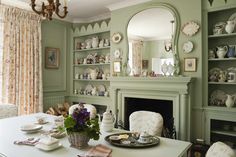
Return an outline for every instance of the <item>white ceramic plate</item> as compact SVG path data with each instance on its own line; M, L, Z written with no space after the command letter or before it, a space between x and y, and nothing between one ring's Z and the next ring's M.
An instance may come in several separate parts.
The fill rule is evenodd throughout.
M112 41L115 43L119 43L121 41L122 37L120 33L114 33L112 37Z
M101 92L105 92L106 90L105 91L105 86L103 85L99 85L98 87L98 91Z
M39 143L38 144L34 146L37 148L45 151L49 151L54 150L62 146L62 144L61 143L57 143L49 146Z
M31 124L28 124L21 126L21 128L22 131L30 132L34 132L39 130L42 129L42 125Z
M188 41L183 44L183 49L184 53L188 53L192 52L193 48L193 43L190 41Z
M235 21L236 24L236 12L234 13L229 17L228 21Z
M210 104L214 106L225 106L225 102L227 97L225 92L221 90L216 90L212 92L210 96Z
M192 36L197 33L200 27L199 24L195 23L197 22L191 21L186 23L185 23L182 28L182 32L186 35L188 36Z

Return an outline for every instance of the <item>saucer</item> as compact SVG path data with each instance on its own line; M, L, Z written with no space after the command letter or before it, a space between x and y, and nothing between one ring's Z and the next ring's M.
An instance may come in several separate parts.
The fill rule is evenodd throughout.
M153 141L152 137L148 142L141 141L139 138L137 141L138 142L142 144L148 144L153 142Z

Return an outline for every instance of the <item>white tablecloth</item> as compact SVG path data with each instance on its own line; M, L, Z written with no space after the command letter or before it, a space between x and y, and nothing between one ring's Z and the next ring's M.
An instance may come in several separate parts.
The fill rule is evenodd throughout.
M112 146L104 140L104 137L110 134L120 132L120 130L115 130L109 133L103 133L98 141L90 140L88 149L80 150L71 147L66 136L60 140L63 146L61 148L48 152L40 150L33 146L19 145L12 144L16 140L23 140L30 137L40 137L40 133L36 133L28 134L20 130L20 126L27 124L31 124L37 122L35 117L40 115L47 116L48 123L43 126L43 130L49 130L52 126L54 122L54 116L48 115L41 113L34 114L25 116L13 117L0 120L0 153L4 154L8 157L77 157L78 154L82 154L92 147L98 144L103 144L109 146L112 150L112 157L178 157L183 156L191 145L191 143L183 141L175 140L164 138L160 138L160 144L154 147L138 149L123 148Z

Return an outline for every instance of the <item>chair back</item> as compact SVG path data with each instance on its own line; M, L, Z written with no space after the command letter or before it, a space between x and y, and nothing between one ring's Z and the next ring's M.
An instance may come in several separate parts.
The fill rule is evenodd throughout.
M236 155L233 149L229 147L229 146L222 142L218 142L220 141L213 143L212 147L211 145L206 154L206 157L236 157Z
M0 119L4 118L13 117L18 115L18 110L17 105L11 104L0 104Z
M151 135L157 136L161 136L163 127L163 117L159 113L148 111L136 111L132 113L131 114L129 118L130 130L130 131L135 132L140 132L138 133L145 132L146 132Z

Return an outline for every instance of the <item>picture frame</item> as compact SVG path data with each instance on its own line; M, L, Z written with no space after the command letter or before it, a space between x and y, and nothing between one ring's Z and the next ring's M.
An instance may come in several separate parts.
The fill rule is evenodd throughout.
M59 48L55 48L47 47L45 49L45 68L52 69L57 69L59 68L60 52Z
M196 65L197 59L195 58L184 58L184 71L187 72L196 72L197 68Z
M121 71L121 62L119 61L114 61L113 64L113 71L116 73L120 73Z

